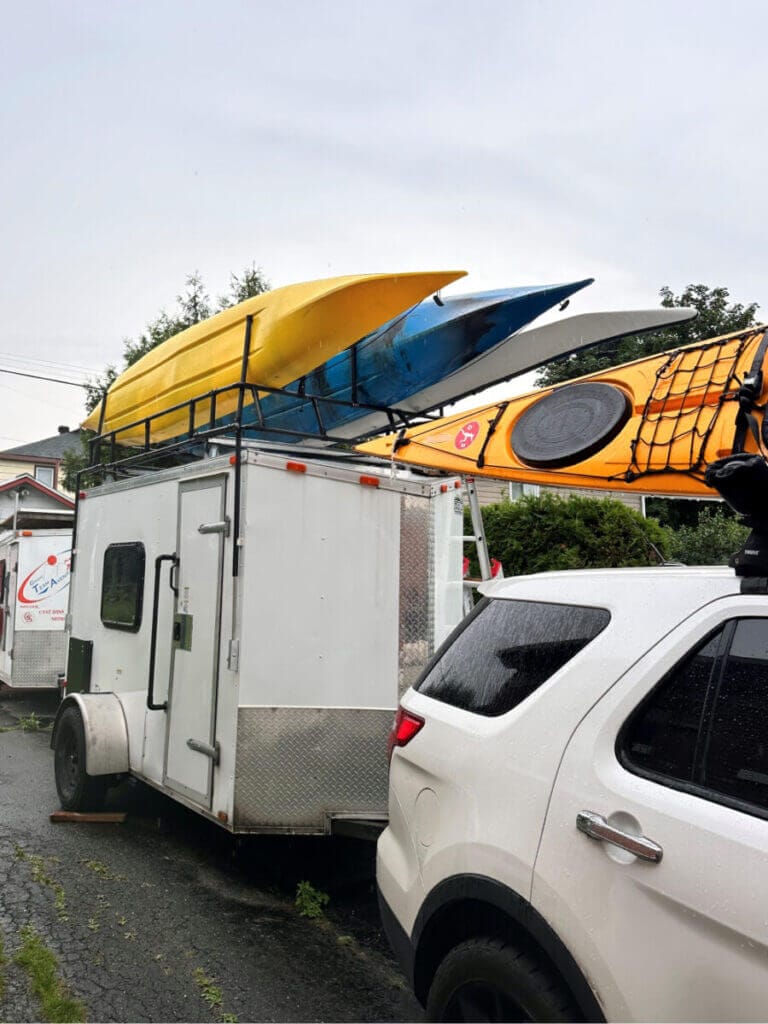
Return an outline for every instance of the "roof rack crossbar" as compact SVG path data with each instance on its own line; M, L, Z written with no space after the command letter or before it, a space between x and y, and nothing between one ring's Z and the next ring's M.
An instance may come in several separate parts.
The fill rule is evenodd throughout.
M240 382L215 389L94 437L89 442L90 471L115 473L119 470L181 453L201 456L200 446L217 437L252 438L258 434L294 441L316 439L328 442L349 444L353 437L335 435L326 422L325 410L352 409L384 414L390 430L401 424L409 425L434 419L435 413L420 414L390 406L367 404L279 387L247 382ZM273 394L302 399L315 422L314 429L273 426L267 422L261 400L264 394ZM174 413L180 414L186 418L187 433L165 440L152 442L153 429ZM236 412L219 415L225 397L229 397L229 407L235 406ZM142 442L120 440L123 436L141 434ZM359 434L360 438L381 432L381 427ZM208 413L203 422L199 424L204 407Z

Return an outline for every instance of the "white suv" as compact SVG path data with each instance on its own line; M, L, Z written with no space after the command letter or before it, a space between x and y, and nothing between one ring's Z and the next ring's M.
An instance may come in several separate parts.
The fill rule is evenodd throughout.
M386 931L430 1020L768 1020L768 598L765 580L740 580L728 569L662 568L551 573L500 581L483 587L485 598L440 650L419 681L404 697L391 735L390 822L378 845L378 891Z

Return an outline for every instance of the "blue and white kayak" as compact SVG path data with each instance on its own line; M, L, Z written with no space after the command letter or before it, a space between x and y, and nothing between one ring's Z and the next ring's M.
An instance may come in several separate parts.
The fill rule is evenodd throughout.
M501 344L521 328L592 282L592 278L565 284L503 289L422 302L385 324L292 384L288 384L285 393L261 395L260 405L265 425L272 429L317 434L318 424L314 407L302 393L370 406L401 407L409 398L451 376ZM338 437L357 437L369 430L370 409L320 404L324 430ZM255 408L251 405L244 410L244 427L253 424L248 436L260 436ZM384 426L388 422L385 414L373 415ZM366 427L361 431L356 421L366 417Z

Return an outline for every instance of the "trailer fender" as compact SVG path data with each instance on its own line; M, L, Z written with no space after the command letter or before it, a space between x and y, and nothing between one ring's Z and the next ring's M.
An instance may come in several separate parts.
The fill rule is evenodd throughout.
M55 748L58 725L63 712L67 707L76 706L82 718L85 740L87 774L93 776L129 772L129 753L127 725L122 705L117 695L110 693L76 693L67 696L60 706L52 730L51 747Z

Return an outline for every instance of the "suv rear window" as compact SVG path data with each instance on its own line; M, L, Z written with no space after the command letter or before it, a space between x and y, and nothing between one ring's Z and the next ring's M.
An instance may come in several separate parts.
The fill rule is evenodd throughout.
M469 618L462 623L438 652L415 687L421 693L459 708L490 717L499 716L517 706L580 651L605 628L611 618L607 610L597 608L503 599L482 601Z

